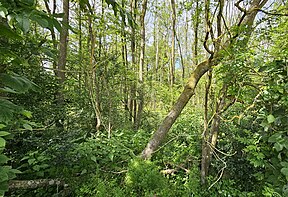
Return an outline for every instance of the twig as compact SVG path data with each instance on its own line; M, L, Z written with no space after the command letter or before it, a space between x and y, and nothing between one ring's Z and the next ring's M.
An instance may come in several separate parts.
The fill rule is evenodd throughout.
M266 11L261 9L256 9L259 11L264 13L268 15L277 16L288 16L288 14L284 13L286 14L282 13L274 13Z

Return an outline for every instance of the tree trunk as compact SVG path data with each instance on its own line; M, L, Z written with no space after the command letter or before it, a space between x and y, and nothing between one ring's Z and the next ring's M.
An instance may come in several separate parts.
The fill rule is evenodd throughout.
M204 130L202 136L202 152L201 169L201 173L200 171L201 177L201 183L204 184L205 182L205 177L206 177L208 172L207 171L206 169L208 156L209 154L209 147L208 143L209 137L209 124L208 111L209 94L211 85L212 77L212 72L210 71L208 71L207 76L207 82L205 90L204 107Z
M175 4L175 0L171 0L172 19L172 33L171 40L172 38L171 49L171 53L170 70L170 85L172 89L175 79L175 37L176 29L175 31L176 19L176 13Z
M68 35L69 15L69 0L63 0L63 13L64 13L62 21L64 25L62 25L62 29L60 33L60 47L58 63L58 70L57 75L59 78L61 85L65 80L65 69L67 57L67 53Z
M137 113L136 93L136 85L134 81L133 80L131 85L130 100L129 104L130 116L131 116L130 118L134 123L135 125ZM135 28L133 27L131 27L131 68L132 70L136 69L134 68L136 64L136 47L135 32ZM136 20L137 0L131 0L130 6L131 12L131 14L134 20L136 21Z
M188 82L178 99L155 133L153 135L151 139L143 151L141 157L144 159L149 159L152 155L154 151L156 151L165 138L169 130L175 121L178 117L185 106L194 93L196 87L198 82L203 75L214 66L217 66L221 60L225 57L225 49L232 47L231 45L243 46L242 47L243 50L248 43L248 39L240 40L233 40L240 34L244 34L250 36L252 32L252 26L258 9L262 8L268 0L254 0L251 4L250 8L243 16L238 24L238 26L242 25L246 27L246 29L240 28L232 40L228 40L223 46L223 48L218 51L214 54L207 60L199 64L196 68L192 73L190 79L189 77Z
M145 57L145 18L147 7L147 0L144 0L142 3L142 10L140 18L141 34L140 54L139 69L139 86L138 90L139 94L139 102L137 116L136 121L134 127L137 130L139 127L141 123L142 113L144 105L144 76L143 78L144 72L144 67L145 61L144 63Z

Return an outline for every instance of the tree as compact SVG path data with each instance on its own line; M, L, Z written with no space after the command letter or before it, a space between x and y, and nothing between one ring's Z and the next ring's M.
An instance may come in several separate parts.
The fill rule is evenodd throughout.
M143 108L144 106L144 90L145 92L144 85L144 71L145 61L144 63L145 57L145 41L146 43L145 36L145 18L147 7L147 0L144 0L142 3L142 9L140 19L141 35L141 39L140 48L141 48L140 52L139 71L139 86L138 90L139 94L139 100L137 116L135 124L135 128L138 129L141 122Z
M253 30L252 26L259 8L260 10L267 2L267 0L262 1L258 0L252 1L248 10L245 10L240 20L236 26L238 29L232 38L225 42L220 50L215 52L210 55L209 59L197 65L197 66L190 76L187 83L178 99L155 133L153 135L151 139L142 153L142 158L147 159L151 157L154 151L158 150L157 149L165 138L169 130L189 100L194 94L195 89L201 77L214 66L217 66L225 56L225 50L232 48L235 46L241 46L242 50L244 49ZM244 34L247 36L245 39L237 40L238 36Z

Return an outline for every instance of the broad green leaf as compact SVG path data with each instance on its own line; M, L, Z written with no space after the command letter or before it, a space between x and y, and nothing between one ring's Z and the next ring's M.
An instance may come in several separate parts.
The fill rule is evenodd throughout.
M5 131L0 131L0 136L5 136L10 135L10 133Z
M9 162L9 158L6 156L2 154L0 154L0 163L2 164L7 163L8 160Z
M20 76L16 74L10 74L10 75L2 73L1 75L0 73L0 79L3 84L8 87L19 93L24 93L28 91L30 89L36 90L37 89L37 85L26 78L22 76Z
M28 130L32 131L34 129L28 124L23 124L23 127Z
M13 113L17 112L18 108L19 107L15 105L11 102L5 99L1 99L0 97L0 122L2 122L6 123L10 121L13 117Z
M283 168L282 167L281 172L283 175L288 176L288 168Z
M1 168L0 171L0 182L7 181L8 181L9 177L8 178L8 173L5 169Z
M48 20L44 19L46 18L42 16L35 13L36 14L32 14L30 17L30 19L38 23L41 27L45 28L49 27L49 23Z
M20 14L15 17L17 22L18 22L18 24L22 30L25 34L29 31L30 27L30 23L29 19L26 14L22 13Z
M0 124L0 129L2 129L6 127L6 125L2 124Z
M283 150L283 145L277 142L274 144L274 147L278 152L282 150Z
M40 170L40 166L38 165L36 165L32 167L33 170L38 171Z
M1 137L0 138L0 148L4 148L6 144L6 140Z
M3 36L7 38L20 40L22 37L15 32L8 26L4 25L5 24L0 23L0 36Z
M287 167L288 169L288 162L280 162L280 165L284 167Z
M28 159L28 161L29 165L33 164L36 160L37 159L32 158L30 159Z
M273 123L275 121L275 117L271 114L267 116L267 120L269 124Z
M269 136L268 142L274 143L280 140L282 136L281 133L277 133L275 134L270 137Z

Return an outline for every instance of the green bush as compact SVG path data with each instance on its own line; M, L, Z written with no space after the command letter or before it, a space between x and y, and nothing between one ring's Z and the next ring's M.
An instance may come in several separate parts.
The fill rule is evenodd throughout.
M104 197L125 197L125 191L117 184L115 180L107 180L103 179L96 175L91 177L84 182L80 187L76 189L75 193L77 197L87 197L91 196Z
M128 169L128 171L125 178L125 183L127 187L127 189L130 193L131 195L140 196L151 196L155 195L160 196L173 196L173 194L172 190L171 190L167 179L160 173L158 168L154 163L150 161L146 161L138 159L135 159L130 162Z

